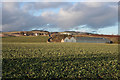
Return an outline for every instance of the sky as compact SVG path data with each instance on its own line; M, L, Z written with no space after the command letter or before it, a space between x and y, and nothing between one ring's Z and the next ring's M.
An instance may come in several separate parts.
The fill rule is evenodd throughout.
M7 2L2 2L2 11L2 31L6 32L9 31L22 31L39 30L45 30L53 32L54 31L59 31L57 32L64 31L75 31L86 32L102 34L118 34L118 3L116 2L13 2L9 2L5 1Z

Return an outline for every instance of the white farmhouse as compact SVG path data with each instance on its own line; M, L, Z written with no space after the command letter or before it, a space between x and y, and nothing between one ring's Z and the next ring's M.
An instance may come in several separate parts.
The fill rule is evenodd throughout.
M63 38L61 41L62 42L64 42Z
M73 37L71 37L70 40L70 42L76 42L76 39Z
M71 33L65 32L63 33L60 34L72 35Z
M35 36L38 36L38 33L35 33Z
M67 36L64 40L64 42L76 42L76 39L73 37L70 38L70 40ZM62 40L61 41L62 43Z
M70 40L67 36L64 40L64 42L70 42Z
M24 33L24 37L25 36L28 34Z

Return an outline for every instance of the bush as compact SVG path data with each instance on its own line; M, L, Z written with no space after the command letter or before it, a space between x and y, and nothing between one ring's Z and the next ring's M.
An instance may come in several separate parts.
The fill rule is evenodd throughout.
M20 32L21 35L24 35L24 32Z

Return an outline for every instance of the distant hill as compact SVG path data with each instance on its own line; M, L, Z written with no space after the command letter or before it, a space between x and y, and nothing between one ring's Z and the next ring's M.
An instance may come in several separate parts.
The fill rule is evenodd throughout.
M31 30L34 31L38 31L43 32L47 32L49 31L41 30Z

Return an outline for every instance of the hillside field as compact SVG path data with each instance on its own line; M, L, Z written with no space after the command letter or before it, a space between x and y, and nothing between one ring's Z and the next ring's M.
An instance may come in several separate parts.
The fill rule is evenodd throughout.
M3 37L2 40L3 44L4 42L7 43L8 42L9 43L13 42L11 43L15 42L13 43L20 43L18 42L22 43L20 42L29 43L33 42L36 43L47 42L47 41L49 37L47 36L22 36L18 37Z

